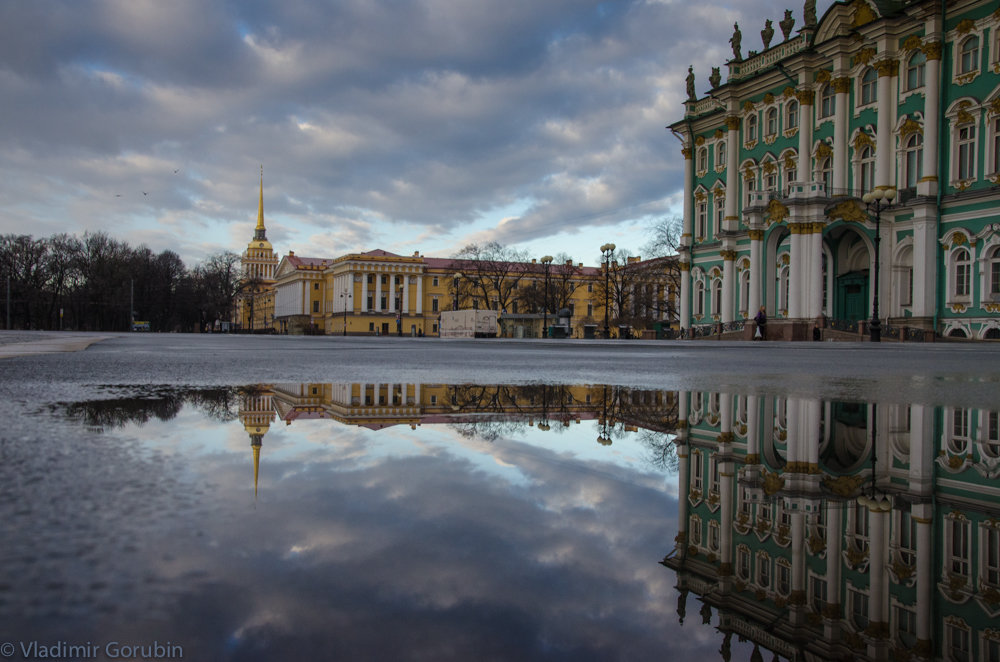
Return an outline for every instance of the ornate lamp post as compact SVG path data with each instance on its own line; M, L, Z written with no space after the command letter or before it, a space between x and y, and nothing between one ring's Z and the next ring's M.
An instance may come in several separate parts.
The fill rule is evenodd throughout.
M615 243L606 243L600 247L602 255L602 261L605 266L605 338L610 338L609 317L610 291L609 288L609 279L611 263L611 257L616 247Z
M879 317L879 283L880 261L880 218L883 211L891 208L897 192L895 188L890 187L884 189L878 188L865 194L862 199L866 206L869 213L874 215L875 225L874 251L873 308L872 318L870 322L870 342L881 342L881 327Z
M344 315L343 322L343 336L347 335L346 331L347 323L347 315L349 302L352 298L347 289L345 288L340 296L343 301L343 311Z
M545 288L543 310L543 321L542 338L547 337L547 313L549 302L549 276L550 266L553 260L552 255L546 255L541 258L541 262L545 267Z

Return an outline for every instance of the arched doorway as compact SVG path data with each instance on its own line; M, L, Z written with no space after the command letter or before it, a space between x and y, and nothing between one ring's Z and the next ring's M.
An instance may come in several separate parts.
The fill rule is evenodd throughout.
M872 250L867 238L849 225L839 225L830 230L825 237L830 249L833 264L826 267L832 270L832 316L836 319L854 322L867 318L870 307L870 272L872 260Z

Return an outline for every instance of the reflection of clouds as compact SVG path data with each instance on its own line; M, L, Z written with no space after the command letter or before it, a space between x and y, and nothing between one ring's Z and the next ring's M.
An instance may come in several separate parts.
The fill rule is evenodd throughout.
M117 563L114 573L127 579L137 603L132 612L142 613L156 591L158 617L149 622L111 615L107 632L181 641L191 659L455 659L612 658L647 659L669 655L673 647L674 576L657 563L673 541L676 507L663 497L663 477L626 465L579 458L569 451L506 438L488 445L430 425L389 435L327 422L273 427L263 441L260 497L253 505L249 440L237 422L217 428L213 446L210 430L185 411L174 427L128 428L100 438L120 443L139 435L156 434L153 447L173 449L168 465L194 476L185 490L202 489L198 510L166 510L157 525L142 535L143 552ZM91 533L116 530L117 523L82 520ZM150 493L147 507L154 507L163 495Z

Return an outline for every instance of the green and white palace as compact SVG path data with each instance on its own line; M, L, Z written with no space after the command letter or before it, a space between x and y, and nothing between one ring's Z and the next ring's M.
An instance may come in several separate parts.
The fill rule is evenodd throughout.
M818 19L814 2L807 2L798 26L792 12L762 27L760 50L743 53L744 41L736 25L725 83L720 68L713 68L706 95L698 97L693 69L689 72L684 117L669 127L682 140L685 169L684 224L680 255L682 274L680 325L697 333L710 329L751 335L750 321L762 305L767 309L769 338L806 339L818 323L824 334L847 331L863 336L877 309L883 338L924 339L939 336L978 339L1000 339L1000 4L985 0L837 1Z

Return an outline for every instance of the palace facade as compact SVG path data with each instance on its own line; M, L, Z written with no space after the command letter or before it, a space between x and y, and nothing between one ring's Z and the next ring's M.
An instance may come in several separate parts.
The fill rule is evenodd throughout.
M696 97L693 71L689 75L684 117L668 127L682 139L685 170L684 221L681 249L680 327L689 328L714 323L738 333L762 305L771 319L770 336L802 340L813 326L854 331L872 316L876 300L885 336L1000 338L1000 8L988 0L876 2L836 1L819 21L815 16L815 2L805 2L805 25L796 31L790 10L780 22L783 37L773 46L771 20L762 32L764 50L743 56L740 33L734 34L727 79L714 67L707 96ZM861 200L870 191L890 192L891 204L879 214Z

